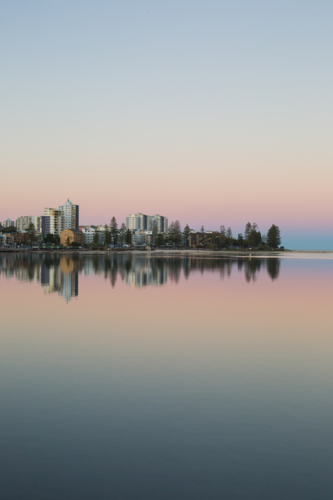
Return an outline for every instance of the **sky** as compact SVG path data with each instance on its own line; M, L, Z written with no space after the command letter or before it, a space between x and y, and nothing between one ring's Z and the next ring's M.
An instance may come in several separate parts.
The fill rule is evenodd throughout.
M80 206L80 224L106 224L114 215L121 224L130 213L160 214L196 229L218 229L222 223L236 234L243 231L247 221L256 222L264 234L273 223L280 227L283 244L290 249L333 249L332 195L333 175L332 125L333 109L332 23L333 2L320 0L224 0L114 1L108 0L0 1L0 170L1 175L0 220L27 215L41 215L45 207L57 207L69 199Z

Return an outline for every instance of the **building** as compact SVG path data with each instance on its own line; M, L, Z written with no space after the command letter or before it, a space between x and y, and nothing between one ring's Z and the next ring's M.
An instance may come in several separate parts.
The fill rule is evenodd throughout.
M135 246L140 245L140 246L144 245L151 245L153 242L153 235L152 231L135 231L134 233L133 231L132 241Z
M82 228L82 233L84 237L84 244L89 245L93 244L96 233L97 233L99 240L99 244L103 245L105 240L105 229L97 229L101 226L84 226L86 227Z
M27 230L31 221L31 216L22 216L16 219L16 225L17 231L21 232Z
M141 213L136 213L138 214L133 214L127 217L126 218L126 228L132 230L143 230L143 231L147 230L147 220L148 216Z
M15 221L13 221L9 219L5 220L7 221L3 221L3 228L7 228L12 226L15 227Z
M155 227L156 227L157 232L162 233L166 233L168 229L168 219L165 217L157 214L153 215L146 215L141 213L137 213L126 217L126 225L127 229L141 231L154 231Z
M8 244L10 235L6 233L0 233L0 246L4 246Z
M16 225L17 231L21 232L27 230L30 224L33 224L37 233L41 233L42 231L42 216L22 216L17 219L16 220Z
M191 232L189 235L189 247L195 247L201 245L204 241L205 237L205 233L203 232Z
M63 229L73 229L78 230L79 228L79 205L73 205L69 199L61 206L59 206L59 211L60 209L63 213L64 219L64 225Z
M45 208L42 219L42 235L44 236L48 234L56 234L60 236L61 233L64 228L64 214L62 210L58 210L53 208Z
M147 229L154 232L155 227L158 233L167 233L168 229L168 220L166 217L155 214L156 215L148 216L148 225Z
M68 246L73 242L75 242L81 245L85 244L84 243L84 236L82 232L78 230L65 229L61 231L60 236L60 244L64 246Z

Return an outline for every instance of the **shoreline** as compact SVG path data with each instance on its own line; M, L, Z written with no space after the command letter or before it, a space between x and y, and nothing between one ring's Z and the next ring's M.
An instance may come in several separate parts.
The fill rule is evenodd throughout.
M141 250L127 249L123 250L119 249L97 250L75 249L45 249L41 250L19 249L0 249L0 254L14 253L18 254L25 253L56 253L69 255L78 253L86 255L124 254L138 255L161 256L167 257L168 256L223 257L225 256L230 257L266 258L274 257L285 258L294 258L300 255L306 256L315 255L325 255L333 257L333 250L285 250L281 251L277 250L272 251L246 250L208 250L195 249L191 250L187 249L172 249Z

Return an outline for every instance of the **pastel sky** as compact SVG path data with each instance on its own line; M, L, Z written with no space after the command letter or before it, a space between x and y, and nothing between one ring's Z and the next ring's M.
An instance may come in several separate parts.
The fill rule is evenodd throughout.
M264 233L273 222L280 226L284 245L291 248L333 249L332 199L333 171L332 126L333 106L332 32L333 2L326 0L226 0L113 1L58 0L54 2L24 0L0 1L1 118L0 123L0 159L1 175L0 220L24 215L40 215L45 207L58 207L68 198L80 205L80 224L107 223L114 214L120 223L132 212L158 213L196 228L214 229L223 224L232 227L234 234L243 231L246 221L257 222Z

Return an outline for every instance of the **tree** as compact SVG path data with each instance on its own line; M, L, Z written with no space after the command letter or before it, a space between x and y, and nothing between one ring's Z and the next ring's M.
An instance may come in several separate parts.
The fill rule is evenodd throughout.
M72 242L71 242L70 246L76 248L80 247L80 243L74 241Z
M66 246L68 246L69 247L71 243L71 238L68 236L66 240Z
M128 229L127 229L125 237L125 240L127 245L131 245L132 243L132 234L130 230Z
M244 238L248 245L249 245L249 237L252 230L252 226L250 222L248 222L245 227L244 234Z
M230 227L229 226L226 233L227 243L229 247L232 245L233 241L232 231Z
M44 236L44 242L48 244L52 244L59 245L60 241L60 236L56 234L54 234L48 233L48 234Z
M155 242L156 246L160 246L164 245L165 242L164 235L163 233L158 233L160 234L157 234Z
M30 223L26 231L27 236L27 240L31 247L32 249L32 246L36 239L36 234L35 227L33 223Z
M185 239L185 246L188 247L189 245L189 236L191 231L189 226L187 223L186 225L183 232Z
M280 245L281 241L280 231L279 227L273 224L272 225L268 231L267 234L267 244L272 248L276 248Z
M202 224L201 229L202 234L204 231L204 226Z
M226 232L225 227L226 226L222 225L220 227L220 243L221 247L224 247L226 242Z
M175 239L174 237L174 242L177 246L181 245L182 241L182 239L181 228L180 223L177 219L175 222L174 229Z
M175 222L171 222L168 229L168 241L174 245L180 245L182 241L182 239L181 228L180 223L177 219Z
M0 223L0 232L7 233L12 233L17 232L17 228L14 226L10 226L6 228L2 227Z
M244 239L242 233L239 233L238 236L237 242L239 247L242 248L243 248L244 243Z
M158 233L158 226L157 221L154 221L152 231L152 232L155 237Z
M109 228L110 227L105 224L104 228L105 232L105 243L106 245L110 245L111 243L111 234Z
M110 226L111 228L111 236L113 245L116 245L118 240L118 225L115 217L112 217Z
M119 239L122 245L125 243L126 231L126 226L123 222L122 224L119 231Z
M100 241L98 232L96 229L93 239L93 243L94 245L98 245L98 246L100 245Z
M168 242L174 244L174 235L175 235L174 231L174 227L175 223L173 221L169 224L168 229Z

